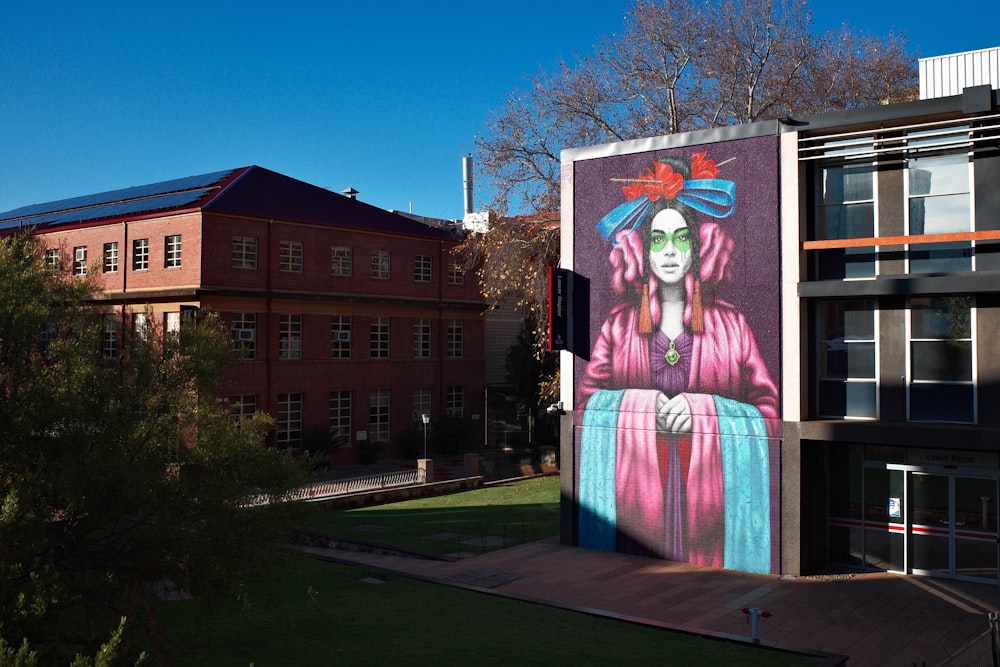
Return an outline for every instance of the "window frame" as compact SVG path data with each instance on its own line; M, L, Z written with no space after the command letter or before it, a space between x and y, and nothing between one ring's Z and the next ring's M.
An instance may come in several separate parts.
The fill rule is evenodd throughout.
M464 386L456 385L451 385L446 387L445 404L445 416L453 418L462 418L464 414L465 395Z
M413 358L426 359L431 358L431 350L432 324L430 318L418 318L414 320L413 331Z
M258 266L259 251L257 238L250 236L232 235L231 256L231 264L234 269L256 270Z
M299 314L280 314L279 319L279 329L278 336L279 350L278 359L283 360L301 360L303 356L303 316Z
M412 396L413 422L417 425L422 425L422 414L431 414L432 406L432 387L426 386L414 388Z
M178 234L168 235L164 237L164 268L179 268L182 264L182 235Z
M907 298L906 307L906 413L908 422L924 422L974 424L978 423L978 414L977 311L975 296L943 296L912 296ZM915 302L926 301L930 303L966 299L968 304L968 336L914 336L914 311L921 310L914 307ZM914 351L915 344L944 343L968 343L968 379L934 379L916 378L915 363L918 358L922 361L926 361L926 355L917 355ZM959 390L950 388L968 388L969 394L968 419L951 418L940 415L914 414L914 406L919 402L927 405L926 397L918 394L929 394L935 387L943 389L947 393L957 394Z
M102 260L102 273L117 273L118 269L119 254L117 241L109 242L103 244Z
M389 441L391 433L391 390L383 388L369 390L368 438L372 442L384 443Z
M391 254L389 250L372 250L370 258L370 278L374 280L389 280L391 277Z
M257 318L256 313L233 313L230 328L233 350L236 355L237 359L246 361L255 360L256 356ZM241 334L245 331L250 331L249 335Z
M414 256L414 282L421 283L431 283L433 275L433 259L432 255L418 254Z
M880 314L878 301L872 298L818 300L815 305L815 342L814 354L816 373L814 387L816 399L814 403L817 417L823 419L879 419L879 330ZM870 308L858 307L848 312L855 314L866 312L871 314L871 337L861 335L847 321L848 313L846 306L868 304ZM857 354L864 354L862 347L871 347L872 375L866 376L851 373L852 359L860 359L852 353L852 348L858 348ZM843 346L845 355L843 376L823 371L833 366L830 355L836 346ZM851 403L857 405L859 393L869 386L871 395L871 409L864 414L850 414ZM844 394L842 414L823 409L825 405L829 405L829 399L825 399L826 392L835 391L841 386ZM839 318L836 322L830 322L828 317L829 309L842 306L837 314ZM841 337L831 337L831 330L843 333Z
M460 286L465 284L465 275L464 264L459 260L453 257L449 258L448 271L448 277L447 281L449 285L453 285Z
M304 413L304 394L300 392L291 392L289 393L279 393L277 398L275 430L275 440L276 446L284 448L292 448L301 446L303 437L302 428L302 417Z
M304 264L304 249L302 241L287 240L279 242L279 272L303 273Z
M349 390L334 390L329 392L328 401L328 428L331 438L346 438L345 442L339 444L348 446L352 443L351 430L352 426L353 392Z
M149 269L149 238L139 238L132 241L132 271L145 271Z
M343 246L331 246L331 275L339 277L351 277L353 274L353 251L351 247Z
M370 324L370 358L375 359L388 359L390 356L390 317L372 317Z
M330 321L330 359L350 359L352 355L352 317L349 315L332 315Z
M460 358L464 357L464 320L449 320L447 327L446 354L448 358Z
M74 276L85 276L88 272L87 260L88 246L85 245L81 246L74 246L73 251L73 265L72 272Z

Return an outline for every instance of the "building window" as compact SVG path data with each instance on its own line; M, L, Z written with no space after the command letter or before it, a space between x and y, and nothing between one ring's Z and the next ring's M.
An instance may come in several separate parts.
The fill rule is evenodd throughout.
M819 416L835 418L851 417L874 418L878 416L877 397L876 326L875 302L871 300L824 301L817 304L818 326L818 346L817 350L818 386L817 408Z
M255 359L256 329L256 314L252 313L234 313L232 321L231 330L233 350L237 359L251 360Z
M429 255L416 255L414 258L414 282L421 282L430 283L432 278L432 257Z
M301 359L302 355L302 315L281 315L279 318L279 358L288 360L293 359Z
M74 252L73 275L83 276L87 274L87 246L78 246L74 248Z
M462 357L464 344L464 328L463 321L459 320L452 320L448 322L447 337L447 346L446 351L448 357Z
M414 321L414 329L413 352L415 358L429 358L431 347L431 323L429 319L418 319Z
M237 421L241 421L251 418L256 412L256 395L237 395L228 398L230 416Z
M149 336L149 315L145 312L137 312L133 314L133 329L136 341L147 341Z
M464 387L460 386L448 386L446 389L446 401L445 410L446 416L460 418L463 416L464 408Z
M181 235L171 235L165 237L165 243L164 266L167 268L175 268L181 266Z
M413 420L415 424L422 424L422 414L430 414L431 410L431 387L420 387L413 390Z
M169 312L165 313L164 326L165 332L168 334L175 334L179 333L181 324L181 315L179 311L174 312Z
M331 316L331 358L338 359L349 359L351 356L351 316Z
M281 241L279 248L279 271L286 272L302 272L303 268L303 246L301 242L293 241Z
M388 442L390 433L390 389L385 389L370 390L369 411L369 421L368 428L370 440L374 442Z
M917 421L943 421L971 423L975 421L974 353L973 324L975 313L972 297L911 297L909 305L909 419Z
M104 318L102 336L102 353L104 357L110 359L117 358L118 354L118 335L117 316L114 314L106 314Z
M336 445L346 445L351 443L351 436L352 392L345 390L329 392L329 431L332 443Z
M389 358L389 318L385 317L377 317L372 319L370 327L370 356L373 358Z
M118 268L118 242L112 242L103 244L103 273L110 273L117 272Z
M331 275L338 276L348 277L353 275L353 262L352 249L348 247L333 246L331 249Z
M147 238L133 240L132 249L132 266L133 270L147 270L149 258L149 242Z
M389 251L379 250L374 250L371 254L370 277L374 279L390 279L390 255Z
M242 269L257 269L258 247L257 239L253 237L237 236L232 236L232 267Z
M875 199L875 169L872 163L826 165L819 168L819 189L815 236L816 240L832 240L874 237L876 232ZM874 247L829 249L817 251L816 260L817 279L869 278L874 276L876 271Z
M51 248L45 250L45 264L46 268L52 271L60 271L61 265L58 248Z
M455 258L449 258L448 269L448 284L453 285L464 285L465 274L463 264L461 261Z
M971 168L968 153L955 155L912 156L906 162L907 212L908 233L914 235L972 231L972 207L970 190ZM912 244L909 249L909 273L973 271L973 250L970 240L929 244ZM906 143L913 150L932 147L940 138L921 140L917 134Z
M278 394L276 433L276 442L279 447L299 447L302 439L302 425L303 393L289 393L287 394Z

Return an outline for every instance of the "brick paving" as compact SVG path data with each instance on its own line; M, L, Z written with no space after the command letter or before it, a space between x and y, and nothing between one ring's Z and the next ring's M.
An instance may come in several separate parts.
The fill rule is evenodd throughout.
M751 629L741 607L765 608L773 616L759 620L759 632L762 644L848 656L846 663L852 667L898 665L903 667L936 665L987 629L987 612L1000 609L1000 586L882 573L796 578L753 574L563 546L553 539L503 549L452 562L338 550L313 549L316 556L478 590L563 607L585 609L692 632L750 640Z

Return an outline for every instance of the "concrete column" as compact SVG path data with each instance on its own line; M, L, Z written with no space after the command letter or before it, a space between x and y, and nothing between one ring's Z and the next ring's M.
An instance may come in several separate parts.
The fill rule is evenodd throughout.
M430 483L434 481L434 465L433 459L418 459L417 464L418 470L422 470L425 471L425 483Z
M478 453L464 453L464 477L475 477L480 475L480 458Z

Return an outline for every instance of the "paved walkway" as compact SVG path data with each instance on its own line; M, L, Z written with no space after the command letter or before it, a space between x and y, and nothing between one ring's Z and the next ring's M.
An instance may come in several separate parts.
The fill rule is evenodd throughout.
M750 638L750 627L741 607L765 608L773 617L760 619L760 642L787 648L805 649L849 656L849 666L935 666L988 628L986 613L1000 608L1000 586L879 573L837 576L789 578L744 573L626 555L562 546L554 539L504 549L453 562L324 549L313 550L317 556L552 605L593 610L699 633Z

